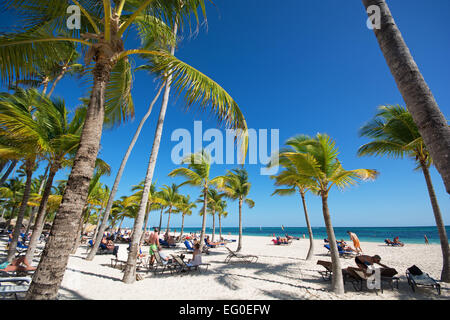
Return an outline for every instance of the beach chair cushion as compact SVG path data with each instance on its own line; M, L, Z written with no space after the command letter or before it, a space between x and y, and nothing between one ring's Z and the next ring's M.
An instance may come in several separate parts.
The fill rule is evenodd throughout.
M415 276L419 276L423 274L423 272L415 265L413 265L413 266L407 269L411 275Z
M436 281L427 274L422 274L420 275L412 275L414 280L417 285L430 286L432 286L436 284Z

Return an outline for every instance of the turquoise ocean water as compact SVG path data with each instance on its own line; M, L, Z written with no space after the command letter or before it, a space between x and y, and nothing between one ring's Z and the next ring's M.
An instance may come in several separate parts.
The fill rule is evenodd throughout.
M349 230L356 233L361 241L379 242L384 243L384 239L389 238L392 240L394 237L399 236L400 240L405 243L424 243L424 236L426 234L430 243L439 243L439 239L438 232L436 227L335 227L334 229L337 240L343 239L347 241L350 240L346 231ZM308 238L307 227L288 227L284 226L284 231L279 227L246 227L242 230L244 235L255 236L272 236L272 234L279 236L285 235L286 231L289 235L302 237L304 233L306 238ZM320 239L327 238L325 227L312 227L314 239ZM222 227L222 234L225 238L229 233L236 236L240 230L236 227ZM184 227L184 233L194 232L198 232L202 229L199 227ZM450 226L446 226L447 235L450 235ZM206 232L211 233L213 228L207 227ZM173 227L172 232L175 228L179 232L181 227ZM216 235L218 232L218 228L216 228Z

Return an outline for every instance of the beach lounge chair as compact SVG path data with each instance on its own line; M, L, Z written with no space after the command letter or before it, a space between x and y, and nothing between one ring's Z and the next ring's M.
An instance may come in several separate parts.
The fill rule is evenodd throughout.
M176 247L176 244L170 244L166 241L162 239L160 239L159 242L162 247L167 248L172 248Z
M325 269L326 270L320 270L318 271L319 273L325 281L330 281L332 277L332 262L328 261L318 260L317 263L318 265L322 265ZM344 284L345 282L347 271L346 269L342 269L342 271L344 279Z
M392 241L389 239L385 239L385 243L389 246L397 247L401 247L405 245L402 243L396 243Z
M423 273L417 266L413 265L413 266L407 269L406 272L406 276L409 284L413 292L415 292L416 288L420 286L427 287L431 287L436 289L439 296L441 293L441 287L439 283L434 279L430 277L428 273Z
M367 285L370 276L363 270L359 268L348 267L344 278L344 282L351 282L356 291L362 291L364 287L364 283ZM383 294L383 284L387 282L393 291L394 285L398 290L398 284L399 278L394 276L398 273L395 269L391 268L381 268L380 273L380 289Z
M193 249L191 242L187 240L186 241L185 239L184 244L186 248L186 250L188 253L192 253L194 251L194 247Z
M218 246L214 245L211 245L207 243L206 238L204 239L205 245L209 248L215 248Z
M350 258L356 256L356 253L352 251L347 251L343 250L341 246L338 245L338 248L339 256L345 258ZM331 253L331 249L329 245L327 244L323 246L328 249L328 253Z
M321 265L325 268L324 272L323 270L318 271L319 273L325 281L327 281L331 280L332 272L332 262L320 260L318 260L316 264Z
M275 238L277 239L272 239L272 241L274 244L275 245L288 245L292 243L292 240L290 239L288 239L287 243L281 241L279 237Z
M153 267L153 270L156 276L158 269L162 269L160 272L162 275L167 269L172 275L173 271L176 271L177 265L177 264L163 260L161 258L158 251L155 251L155 262L156 262Z
M19 293L23 293L27 292L29 288L29 284L31 283L31 278L29 277L9 277L7 278L0 278L0 295L4 298L11 296L14 296L16 300L18 299L17 294ZM6 285L3 283L14 283L12 284L6 284Z
M192 265L194 264L184 262L184 260L179 256L175 255L171 255L178 266L177 266L176 270L178 273L190 271L194 270L199 271L201 271L200 267L202 266L206 266L205 271L207 270L210 265L211 264L206 263L202 263L197 265Z
M229 253L224 262L227 263L229 263L233 257L234 258L240 259L240 261L248 263L256 263L259 257L255 255L246 255L235 252L230 249L226 246L225 247Z

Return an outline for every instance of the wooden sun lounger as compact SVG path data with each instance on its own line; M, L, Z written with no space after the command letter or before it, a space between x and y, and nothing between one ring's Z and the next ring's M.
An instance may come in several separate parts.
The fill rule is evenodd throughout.
M351 282L356 291L362 291L365 282L367 286L367 280L369 279L369 275L366 274L364 270L360 269L361 268L348 267L346 275L344 278L344 282ZM387 269L382 267L380 278L381 283L380 284L380 289L383 294L383 283L388 283L393 291L395 282L395 287L398 289L398 284L399 278L394 276L397 272L392 268Z
M16 300L18 299L17 294L19 293L23 293L27 292L29 288L29 284L31 283L31 278L29 277L10 277L6 278L0 278L0 295L3 297L14 296ZM15 283L13 284L5 285L2 283Z
M325 281L330 281L332 277L332 262L328 261L318 260L317 263L318 265L322 265L325 269L326 270L318 270L319 273ZM346 269L342 269L343 276L344 278L344 282L345 282L347 271Z
M229 263L230 262L232 258L236 258L241 259L241 261L249 263L256 263L259 257L255 255L246 255L235 252L230 249L226 246L224 246L228 251L229 253L224 262L227 263Z

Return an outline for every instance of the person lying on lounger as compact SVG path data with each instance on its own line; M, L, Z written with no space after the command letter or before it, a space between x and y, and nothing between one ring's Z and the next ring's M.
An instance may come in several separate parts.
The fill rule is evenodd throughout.
M344 251L351 251L355 252L357 251L348 245L347 244L342 238L341 241L337 241L338 246Z
M209 236L207 236L206 239L206 243L211 246L216 246L225 244L226 243L221 241L217 242L211 242L209 238Z
M361 255L356 257L355 258L355 262L359 268L363 270L365 272L367 272L368 267L371 266L376 263L377 264L385 268L389 268L389 267L381 263L381 257L378 255L371 256L365 255Z
M162 260L167 262L171 262L172 259L163 251L160 249L158 252Z
M36 267L32 267L24 256L21 256L10 263L6 261L0 264L0 271L10 272L13 271L32 271L36 270Z

